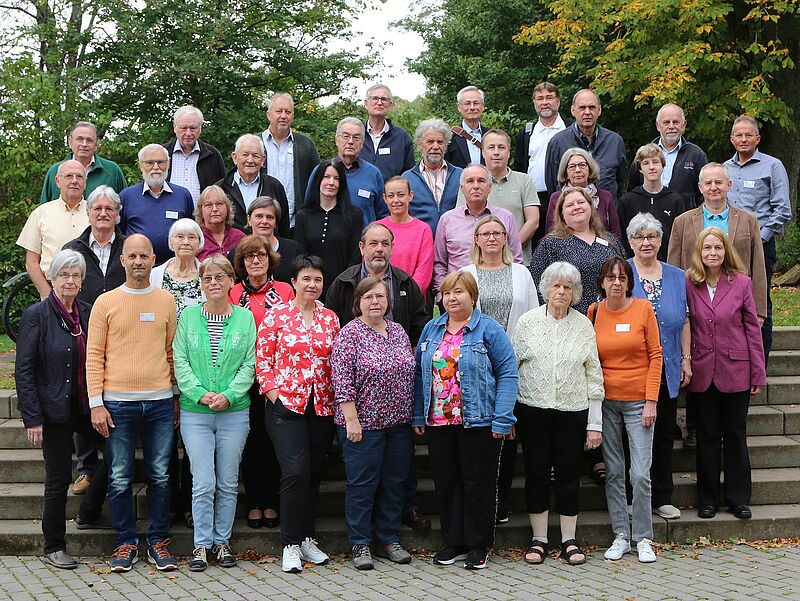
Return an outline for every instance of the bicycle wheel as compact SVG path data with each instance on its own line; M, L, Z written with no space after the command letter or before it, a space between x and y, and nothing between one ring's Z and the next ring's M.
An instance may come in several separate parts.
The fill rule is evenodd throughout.
M12 341L16 341L21 319L22 313L24 309L40 300L40 295L34 284L27 275L15 282L4 299L2 309L2 318L5 331Z

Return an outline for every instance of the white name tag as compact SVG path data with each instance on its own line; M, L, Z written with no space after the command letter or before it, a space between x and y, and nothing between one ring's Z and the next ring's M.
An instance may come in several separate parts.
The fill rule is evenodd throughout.
M749 180L744 180L743 183L744 188L748 188L753 189L755 188L755 181Z
M371 195L369 191L367 190L362 189L358 189L358 196L364 198L370 198Z
M616 324L616 332L630 332L631 328L630 324L621 323L623 324Z
M604 239L600 238L601 237L596 237L596 242L599 243L604 246L609 246L609 242Z
M166 211L165 214L165 218L168 219L177 219L179 218L178 213L177 211Z
M155 314L153 313L140 313L140 322L154 322L155 320Z
M195 305L199 303L199 299L197 298L187 298L183 300L183 301L186 306L190 306Z
M391 148L387 148L389 147L385 148L379 148L378 150L378 154L381 155L389 155L391 152Z

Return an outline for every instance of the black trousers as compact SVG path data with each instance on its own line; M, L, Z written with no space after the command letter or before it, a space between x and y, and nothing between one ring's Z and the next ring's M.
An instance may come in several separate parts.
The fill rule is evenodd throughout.
M518 445L516 439L504 441L500 458L498 481L497 503L498 513L502 510L507 512L510 493L516 464Z
M732 508L750 503L752 485L750 465L746 436L747 415L749 404L749 390L735 393L722 393L712 384L704 393L688 393L695 398L697 411L697 482L698 504L719 507L722 497L721 493L720 474L721 464L724 463L724 496L725 504Z
M313 396L308 402L304 416L284 408L280 401L267 403L265 422L267 431L272 441L281 471L280 507L281 521L281 545L299 545L305 537L314 537L316 513L321 473L326 452L330 447L335 431L333 416L318 416L314 413Z
M573 412L533 407L518 403L514 409L517 417L517 436L523 448L526 479L525 488L527 513L539 513L550 510L551 466L555 477L556 512L565 516L576 516L579 510L579 482L589 409Z
M172 505L171 510L176 514L181 516L185 513L191 512L192 478L190 462L188 454L185 449L182 458L179 457L178 448L180 436L178 436L179 430L174 437L173 447L168 470L169 481L171 493Z
M768 362L769 356L771 350L773 337L771 288L771 281L776 260L776 243L774 237L768 241L763 243L763 248L766 272L767 284L767 315L762 327L762 337L765 356L765 366Z
M241 467L242 475L242 481L245 491L248 509L259 509L263 510L269 508L277 510L279 506L279 491L281 472L274 448L266 430L265 421L265 398L260 394L257 383L250 389L250 429L243 452Z
M438 501L442 534L445 545L457 547L466 546L472 549L485 549L493 545L496 511L497 481L502 440L493 438L490 426L467 428L459 426L427 426L426 431L432 473Z
M655 507L672 504L673 483L672 470L672 458L677 409L677 398L670 398L666 383L662 381L659 393L657 408L657 416L654 427L652 454L652 460L650 472L651 486L651 504Z

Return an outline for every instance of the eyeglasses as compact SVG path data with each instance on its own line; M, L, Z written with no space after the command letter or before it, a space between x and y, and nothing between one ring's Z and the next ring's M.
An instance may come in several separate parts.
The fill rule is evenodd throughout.
M636 235L631 237L632 240L639 244L645 241L645 240L651 244L652 244L659 240L660 236L653 234L643 236L641 235Z
M72 273L58 273L56 277L62 280L67 281L82 281L82 275L79 273L76 274Z
M348 141L359 142L363 140L363 135L359 134L340 133L339 136L343 141L348 142Z
M370 302L374 300L386 300L387 297L385 293L367 293L361 298Z
M72 139L79 144L93 144L96 142L96 138L79 136Z
M588 163L584 162L579 162L581 163L569 164L567 166L567 170L570 171L574 171L579 169L584 170L582 169L586 169L589 167Z
M256 252L246 253L244 256L244 260L249 263L251 263L257 259L263 263L267 259L268 255L266 252L262 251L260 252Z
M506 233L501 231L491 231L489 232L481 232L476 234L476 237L480 237L483 240L487 240L491 238L495 238L500 239L506 235Z
M557 99L558 97L555 95L547 95L545 96L537 96L536 95L535 100L540 102L543 101L552 101Z
M386 104L391 102L391 98L384 96L369 96L367 99L371 101L376 103L381 102Z
M166 166L169 162L166 158L162 160L143 160L142 163L145 167L151 167L156 166L162 167Z
M213 275L205 275L201 277L201 281L206 284L210 284L212 282L221 283L225 281L229 276L224 273L218 273Z
M628 279L627 275L621 274L622 275L608 274L605 277L606 281L611 282L618 281L621 283L625 283L629 280Z

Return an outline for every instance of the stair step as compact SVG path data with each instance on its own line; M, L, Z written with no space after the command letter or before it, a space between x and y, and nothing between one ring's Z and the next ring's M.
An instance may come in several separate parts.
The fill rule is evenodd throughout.
M772 350L796 350L800 349L800 327L796 326L782 326L773 328L773 337ZM772 356L772 351L769 355Z
M800 350L794 349L790 350L774 350L770 353L767 371L767 376L788 376L800 374Z
M768 385L766 395L766 399L763 393L753 398L752 404L764 404L775 405L796 404L800 403L800 376L796 375L788 375L786 376L773 376L767 378Z

